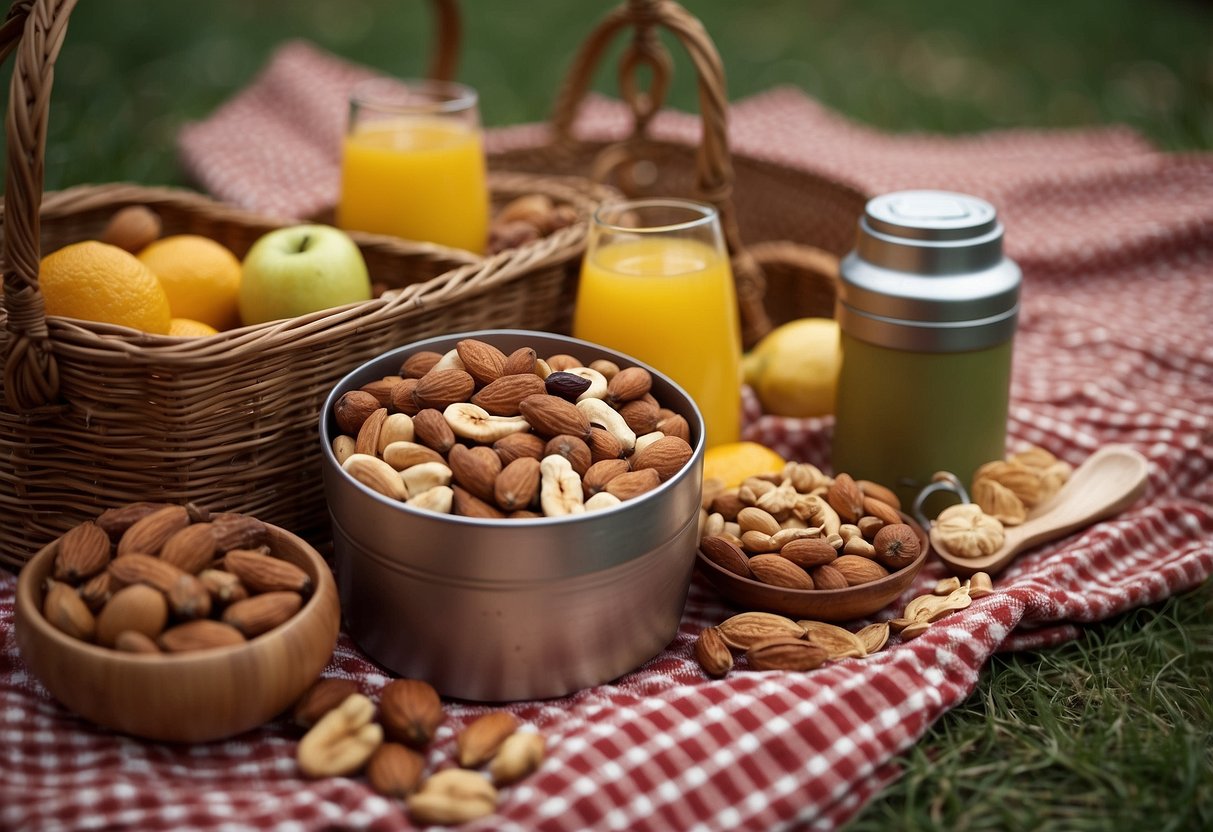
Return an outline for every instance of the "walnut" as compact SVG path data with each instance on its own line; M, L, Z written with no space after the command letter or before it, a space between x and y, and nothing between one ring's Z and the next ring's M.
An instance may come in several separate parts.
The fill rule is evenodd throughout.
M1025 508L1030 509L1039 502L1041 493L1041 473L1018 462L998 460L983 464L974 474L973 487L975 491L982 480L991 480L1010 490ZM986 507L988 513L990 508Z
M938 515L935 525L939 541L949 553L961 557L984 557L992 554L1002 546L1005 536L1003 525L997 518L987 515L978 504L968 503L949 506Z
M1019 525L1026 520L1027 509L1024 503L1016 493L1008 487L991 478L980 478L974 484L972 497L985 513L994 517L1007 526Z

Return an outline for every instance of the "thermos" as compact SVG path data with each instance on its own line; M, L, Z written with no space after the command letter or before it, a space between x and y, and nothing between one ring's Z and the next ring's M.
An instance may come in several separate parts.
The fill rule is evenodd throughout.
M842 362L838 384L832 456L833 470L888 485L907 506L937 471L949 471L968 485L977 466L1005 456L1013 339L1016 330L1021 271L1002 251L1003 229L992 204L967 194L912 189L871 198L859 222L856 248L841 261L836 315L841 331Z

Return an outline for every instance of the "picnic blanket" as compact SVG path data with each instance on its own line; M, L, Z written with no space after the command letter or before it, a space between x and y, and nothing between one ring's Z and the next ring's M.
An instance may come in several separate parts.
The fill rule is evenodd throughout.
M1149 486L1140 501L1118 516L1024 555L996 580L997 591L904 644L896 640L869 658L844 660L809 673L734 671L722 680L707 679L691 656L697 632L736 612L696 576L677 637L656 658L616 681L554 700L504 705L548 738L549 756L538 773L504 790L498 813L467 827L478 830L701 830L834 828L851 818L900 772L893 758L916 742L935 720L974 691L984 662L997 650L1041 649L1079 636L1082 626L1196 587L1213 572L1213 154L1162 154L1128 129L1012 130L957 137L885 134L848 120L793 89L778 89L735 103L729 128L734 151L820 172L873 194L906 186L963 190L994 202L1006 226L1006 251L1024 267L1023 307L1015 349L1008 450L1039 444L1075 466L1104 443L1126 443L1150 459ZM139 741L90 726L56 704L28 672L17 651L13 630L14 577L0 575L0 826L6 829L408 829L402 804L376 795L362 778L302 779L293 760L299 732L282 719L229 741L186 747ZM332 193L292 191L256 160L269 149L285 157L341 123L348 82L368 73L297 42L279 53L255 83L205 121L181 131L181 158L204 186L222 198L279 216L305 216L315 199L332 200ZM832 419L790 420L763 415L747 390L745 436L828 469ZM353 678L374 698L390 678L343 635L324 675ZM447 719L427 753L430 770L451 765L456 731L491 707L448 700ZM620 130L624 111L618 103L596 98L585 111L578 129L597 136ZM668 111L654 125L661 136L694 143L697 117ZM876 618L888 618L947 573L932 560L910 592ZM542 125L491 131L496 147L541 140ZM309 156L335 189L336 147ZM253 136L236 155L230 135ZM290 96L306 84L308 99Z

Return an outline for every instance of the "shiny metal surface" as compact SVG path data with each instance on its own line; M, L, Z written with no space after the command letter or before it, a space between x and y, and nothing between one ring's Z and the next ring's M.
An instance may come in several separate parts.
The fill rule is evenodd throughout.
M684 415L692 427L694 454L687 468L653 491L608 510L579 516L525 520L492 520L447 516L410 508L374 493L343 473L331 451L333 405L342 392L397 371L406 354L425 349L444 352L466 336L492 342L507 353L523 345L534 346L541 354L572 353L588 361L606 357L622 366L641 363L594 345L554 334L499 330L464 333L423 341L388 353L360 367L337 384L325 404L320 426L325 486L333 527L337 580L348 632L370 656L397 674L428 680L443 695L486 702L555 697L619 677L658 653L676 634L693 568L704 448L702 418L684 391L654 370L654 395L667 406Z
M926 352L950 352L982 349L1010 340L1016 328L1021 275L1018 266L1002 254L1003 228L992 205L975 197L957 193L925 190L895 192L870 199L860 220L856 248L841 261L837 317L842 328L855 337L872 344L895 349Z

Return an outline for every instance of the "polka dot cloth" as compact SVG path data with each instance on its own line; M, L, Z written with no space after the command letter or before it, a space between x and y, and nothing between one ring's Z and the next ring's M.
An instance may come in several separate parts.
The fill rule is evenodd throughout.
M891 758L914 744L936 719L975 690L983 663L997 650L1045 649L1079 634L1082 625L1191 589L1213 572L1213 157L1160 155L1128 130L1012 131L954 138L882 135L833 114L794 90L779 89L736 104L731 125L736 150L820 172L872 192L924 185L969 191L995 202L1005 222L1007 249L1024 267L1023 313L1015 347L1009 450L1038 443L1075 465L1106 442L1128 443L1149 458L1149 487L1142 500L1118 516L1026 554L998 578L998 592L949 617L917 640L804 674L737 670L721 681L707 680L691 657L696 633L734 612L696 577L676 640L646 665L616 681L560 699L508 705L524 723L548 736L549 756L539 773L504 791L498 813L467 828L481 830L712 830L837 827L900 773ZM91 727L56 704L25 668L13 634L14 577L0 576L0 827L7 829L408 829L401 804L377 797L361 779L302 780L293 763L298 733L283 720L229 741L189 747L142 742ZM299 162L327 171L336 159L292 134L287 115L312 108L316 137L339 128L341 115L314 109L360 72L303 44L291 44L244 94L181 136L182 154L208 189L220 196L276 215L303 215L332 193L291 191L287 185L324 178L297 175ZM746 390L746 437L770 444L785 455L828 467L832 422L766 417ZM325 675L357 678L365 692L375 696L389 679L343 635ZM487 708L449 701L448 716L428 754L430 768L452 765L455 732ZM581 128L604 136L621 128L619 105L599 100L588 107ZM693 142L695 118L667 112L655 128L668 137ZM946 573L932 562L912 589L880 617L890 617ZM494 133L498 147L537 141L543 129L524 125ZM289 159L296 174L285 183L264 160ZM220 139L234 129L259 140L234 143Z

